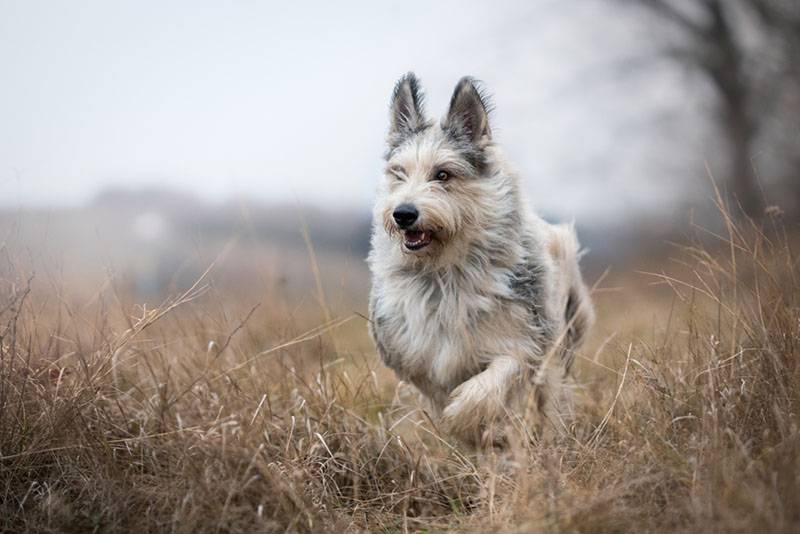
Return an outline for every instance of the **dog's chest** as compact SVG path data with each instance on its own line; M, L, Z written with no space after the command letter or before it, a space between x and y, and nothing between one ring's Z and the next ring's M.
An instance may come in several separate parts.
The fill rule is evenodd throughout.
M387 363L405 379L415 382L425 382L449 392L459 384L485 368L487 355L491 352L487 346L489 326L498 313L498 300L490 296L491 288L478 288L449 279L414 277L400 278L384 283L376 303L375 316L381 330L380 335L396 358Z

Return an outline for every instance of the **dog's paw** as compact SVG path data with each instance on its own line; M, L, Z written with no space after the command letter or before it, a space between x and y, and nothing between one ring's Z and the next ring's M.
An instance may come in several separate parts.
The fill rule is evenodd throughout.
M476 376L457 387L450 395L450 401L442 412L441 421L443 429L448 433L470 443L481 443L487 440L486 433L501 416L505 410L502 398L497 393L482 382L481 377Z

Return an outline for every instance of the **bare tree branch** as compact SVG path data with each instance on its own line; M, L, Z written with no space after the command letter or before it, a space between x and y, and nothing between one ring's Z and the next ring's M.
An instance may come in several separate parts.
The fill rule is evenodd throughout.
M703 25L675 7L674 3L671 3L667 0L631 0L624 0L649 9L659 15L669 20L684 30L699 37L703 35L705 30Z

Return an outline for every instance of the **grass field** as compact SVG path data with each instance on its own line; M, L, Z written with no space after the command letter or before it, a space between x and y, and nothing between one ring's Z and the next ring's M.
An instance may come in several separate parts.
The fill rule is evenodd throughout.
M414 394L381 367L366 334L365 303L332 305L313 284L303 305L275 296L254 303L252 291L229 291L217 283L213 266L194 286L156 307L141 306L112 277L89 294L73 292L53 275L32 274L23 257L3 247L0 289L0 529L5 531L68 532L445 531L731 531L796 532L800 525L800 266L789 239L771 219L760 229L746 222L736 227L723 213L728 231L720 237L701 233L704 244L675 248L669 261L650 260L645 273L613 272L596 285L598 324L576 367L576 420L567 435L544 440L521 425L511 428L508 449L473 451L449 440L419 408Z

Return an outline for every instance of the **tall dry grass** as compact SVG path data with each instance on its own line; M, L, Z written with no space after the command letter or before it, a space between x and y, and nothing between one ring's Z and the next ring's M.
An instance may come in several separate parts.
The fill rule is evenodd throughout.
M800 270L788 237L776 225L734 224L723 209L728 235L701 234L705 241L675 253L681 261L644 277L669 289L670 298L654 301L621 292L598 292L599 323L596 338L578 363L576 420L567 435L547 440L517 427L506 450L471 451L448 439L418 408L413 395L380 366L365 337L365 320L356 313L324 321L272 302L240 307L214 286L212 271L186 292L156 308L137 307L110 282L90 299L76 300L54 281L31 277L6 248L0 314L0 528L6 531L389 531L412 530L593 531L796 531L800 525L800 432L798 425L800 334ZM657 309L655 323L638 320Z

